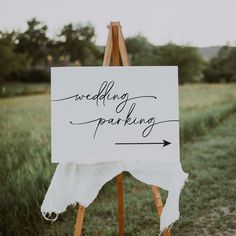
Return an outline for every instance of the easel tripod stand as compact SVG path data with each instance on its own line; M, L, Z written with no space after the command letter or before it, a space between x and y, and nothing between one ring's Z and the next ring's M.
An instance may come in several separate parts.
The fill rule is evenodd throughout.
M128 55L125 43L121 29L121 26L119 22L111 22L108 28L108 37L103 60L103 66L110 66L111 59L112 57L112 66L118 66L122 65L125 66L129 66L129 62ZM124 221L123 186L123 175L121 172L117 177L117 187L118 209L119 235L120 236L124 236ZM81 236L82 229L84 216L85 212L85 207L79 206L74 234L74 236ZM159 189L160 188L156 186L152 186L152 191L157 211L158 216L162 215L161 214L163 209L163 205ZM170 236L170 230L166 229L163 233L164 236ZM122 64L119 62L121 57Z

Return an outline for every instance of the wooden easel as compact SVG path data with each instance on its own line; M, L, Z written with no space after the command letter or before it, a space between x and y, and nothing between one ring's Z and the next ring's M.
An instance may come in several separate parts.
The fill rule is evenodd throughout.
M103 62L103 66L110 66L111 58L112 56L112 66L120 66L120 58L121 56L122 66L129 66L129 62L128 55L125 43L121 29L121 26L119 22L111 22L108 27L109 31L108 32L108 36ZM117 177L117 187L118 209L119 235L124 236L124 221L123 186L123 175L121 172ZM85 211L85 207L81 206L80 205L77 216L75 229L74 236L81 236L83 222ZM156 186L152 186L152 191L157 211L158 216L162 215L161 214L163 209L163 205L159 189L160 188ZM166 229L163 233L164 236L170 236L170 230Z

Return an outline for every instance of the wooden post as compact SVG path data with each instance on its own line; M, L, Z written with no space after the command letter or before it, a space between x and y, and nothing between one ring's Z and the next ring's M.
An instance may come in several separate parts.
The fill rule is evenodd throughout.
M108 37L104 55L103 62L103 66L109 66L111 61L112 56L112 66L120 66L120 56L122 61L123 66L129 66L129 60L127 51L120 24L119 22L111 22L109 26ZM118 209L119 235L124 236L124 215L123 192L123 175L121 172L117 177L117 187ZM82 206L80 206L78 211L74 236L81 236L83 221L85 212L85 208ZM157 211L158 216L160 217L163 209L163 205L159 189L157 186L152 186L152 191ZM170 231L171 230L167 229L162 233L166 236L170 236Z
M119 47L119 38L118 36L119 32L118 28L119 24L120 23L112 22L110 28L111 26L112 36L112 52L113 66L120 66L120 62Z
M82 231L83 222L85 211L85 207L81 206L80 205L78 212L76 222L75 230L74 232L74 236L80 236Z
M161 216L163 208L163 205L160 192L159 187L155 186L152 186L152 191L154 199L155 204L157 209L157 213L159 217ZM164 229L163 235L166 236L170 236L170 231L171 230L167 229L165 231Z
M109 27L107 42L106 44L105 51L103 61L103 66L109 66L110 64L112 52L113 45L112 38L112 31L111 26L107 26Z
M124 236L124 212L123 193L123 175L121 172L117 177L117 190L118 210L118 214L119 230L119 234L120 236ZM120 61L119 42L119 30L120 26L119 22L111 22L110 27L111 27L112 35L112 54L113 66L120 66Z

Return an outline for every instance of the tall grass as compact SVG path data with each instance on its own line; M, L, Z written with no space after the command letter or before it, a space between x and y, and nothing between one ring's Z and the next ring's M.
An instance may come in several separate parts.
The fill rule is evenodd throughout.
M40 94L44 94L49 93L50 89L50 84L48 83L20 83L16 82L14 83L7 83L0 85L0 98L3 98L24 95Z
M72 226L74 222L62 219L56 224L53 231L50 231L51 225L44 221L40 213L40 206L49 184L55 168L50 162L50 99L48 95L37 95L33 96L18 97L0 100L0 165L1 169L0 176L0 235L41 235L69 235L70 230L64 224ZM181 138L182 144L206 132L211 128L216 125L231 113L236 112L236 85L188 85L180 88L180 107L181 129ZM115 190L104 188L102 195L106 195L107 200L111 198L110 192ZM133 184L127 180L128 188ZM106 209L109 216L112 210Z
M206 85L203 84L199 85L188 85L181 87L180 92L180 113L181 135L181 141L184 142L195 139L193 138L206 132L210 128L216 125L226 117L232 113L236 111L236 88L235 84L219 85L220 84L212 85Z

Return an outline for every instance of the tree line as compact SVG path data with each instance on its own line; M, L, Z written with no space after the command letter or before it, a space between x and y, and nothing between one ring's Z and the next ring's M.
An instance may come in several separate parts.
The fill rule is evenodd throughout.
M95 44L95 28L90 24L74 24L70 23L63 26L55 38L48 38L47 33L48 29L47 25L34 18L27 22L27 29L23 32L19 32L15 31L7 32L0 31L0 83L17 81L28 82L46 82L50 80L49 68L52 66L92 66L101 65L104 51L104 47L100 47ZM147 38L142 35L137 35L126 39L126 44L131 64L140 66L149 65L177 65L179 68L179 82L182 84L188 82L199 82L203 81L210 82L231 82L236 81L236 48L227 46L222 47L217 56L209 62L205 62L199 53L197 48L187 45L178 45L171 43L161 46L156 46L149 42Z

